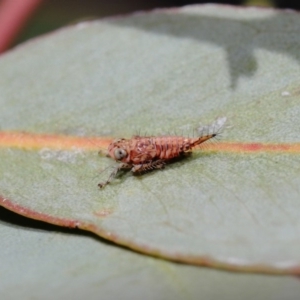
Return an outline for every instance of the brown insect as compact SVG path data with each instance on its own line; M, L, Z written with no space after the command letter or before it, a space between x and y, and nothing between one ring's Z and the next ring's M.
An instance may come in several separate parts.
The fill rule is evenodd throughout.
M196 146L206 141L215 137L221 133L227 118L225 117L218 118L213 124L198 128L198 137L193 138L178 136L162 136L158 137L152 136L134 136L130 139L123 139L125 138L114 140L109 146L107 156L119 162L119 165L114 168L107 181L98 184L99 187L102 188L111 182L120 170L130 169L134 173L141 173L152 170L163 168L167 162L169 162L173 159L182 157L185 154L189 152Z

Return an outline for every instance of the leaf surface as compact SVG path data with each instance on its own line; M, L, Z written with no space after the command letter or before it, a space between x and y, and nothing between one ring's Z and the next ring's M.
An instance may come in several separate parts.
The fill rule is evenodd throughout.
M299 135L300 125L299 110L299 38L297 33L300 23L299 14L257 9L244 9L210 5L138 14L126 17L82 23L28 43L3 56L0 60L0 127L2 131L0 155L0 183L1 205L23 215L56 224L89 230L109 240L141 252L177 261L238 270L300 274L300 216ZM218 116L226 116L233 126L225 131L223 141L195 153L192 157L168 166L165 170L150 173L140 177L125 174L103 190L97 189L97 184L106 179L114 162L103 156L98 156L97 146L104 148L112 137L129 137L139 131L143 134L159 135L174 132L192 133L198 122L209 123Z
M199 294L205 299L222 299L227 300L236 299L242 296L246 300L253 300L296 299L300 292L299 279L293 277L267 276L255 274L238 274L174 263L139 254L116 247L92 236L66 230L63 232L57 227L26 219L0 208L0 231L1 247L0 256L1 260L0 281L1 298L9 300L22 299L84 299L98 300L99 298L107 300L124 299L166 300L181 299L199 299Z

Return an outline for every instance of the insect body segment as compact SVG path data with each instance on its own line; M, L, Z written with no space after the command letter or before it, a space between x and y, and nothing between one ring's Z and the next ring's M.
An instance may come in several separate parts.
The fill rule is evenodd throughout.
M107 181L98 185L101 188L110 183L120 170L125 169L130 169L134 173L141 173L152 170L163 168L166 163L171 160L182 156L186 153L191 151L194 147L204 142L217 136L223 128L226 121L225 117L217 119L211 126L205 126L198 129L199 136L195 138L191 138L179 136L162 136L158 137L150 136L143 137L139 136L135 136L130 139L119 139L112 142L108 148L108 156L120 163L112 172Z

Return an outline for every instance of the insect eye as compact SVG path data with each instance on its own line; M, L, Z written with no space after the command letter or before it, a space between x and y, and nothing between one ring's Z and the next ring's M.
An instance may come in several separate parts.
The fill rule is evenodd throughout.
M124 149L118 148L116 148L114 152L114 155L117 160L121 160L123 158L127 155L127 153Z

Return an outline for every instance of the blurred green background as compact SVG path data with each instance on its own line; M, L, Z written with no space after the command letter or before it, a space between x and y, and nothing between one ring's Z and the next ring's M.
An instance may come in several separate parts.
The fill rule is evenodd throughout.
M31 38L54 30L60 27L85 20L98 18L115 15L125 14L141 10L149 10L157 8L170 7L174 7L192 4L212 2L216 3L236 5L247 5L283 8L289 8L300 9L300 2L279 0L264 0L230 1L226 0L220 1L195 1L173 0L128 0L130 1L114 0L109 1L99 0L44 0L38 9L22 31L15 43L17 44Z

